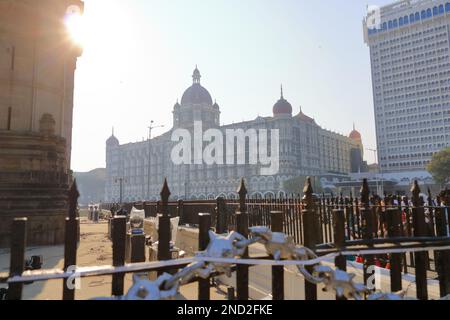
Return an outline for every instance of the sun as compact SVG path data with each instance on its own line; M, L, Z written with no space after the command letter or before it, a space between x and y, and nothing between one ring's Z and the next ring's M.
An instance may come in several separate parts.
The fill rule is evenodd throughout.
M72 41L81 46L83 45L86 39L86 25L84 20L84 16L82 14L80 9L76 6L70 6L67 10L66 15L64 21L66 27L69 35Z

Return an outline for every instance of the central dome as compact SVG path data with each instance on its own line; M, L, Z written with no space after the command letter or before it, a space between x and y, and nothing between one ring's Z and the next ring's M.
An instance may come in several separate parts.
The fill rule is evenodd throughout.
M200 81L201 76L197 66L193 74L193 85L186 90L183 95L181 101L181 105L194 104L203 104L212 105L212 98L208 90L201 86Z
M283 89L281 86L281 96L279 100L277 101L273 107L273 112L274 116L287 114L288 115L292 115L292 106L283 96Z

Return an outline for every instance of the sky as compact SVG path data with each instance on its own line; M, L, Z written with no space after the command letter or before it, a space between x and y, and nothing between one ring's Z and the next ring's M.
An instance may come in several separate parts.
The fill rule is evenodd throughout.
M362 22L368 5L383 5L391 1L373 0L369 3L361 0L138 0L84 0L85 7L80 36L85 51L78 60L75 76L72 163L73 171L86 171L105 166L105 141L111 135L112 127L121 144L140 141L147 137L150 121L166 127L153 130L153 138L171 128L173 106L192 83L191 73L197 64L202 76L202 83L221 107L221 122L225 124L272 115L272 107L280 96L280 84L283 84L285 98L292 104L295 114L301 109L324 128L347 135L352 131L353 122L362 135L365 148L376 149L369 51L363 40ZM365 158L370 163L374 163L374 153L365 149Z

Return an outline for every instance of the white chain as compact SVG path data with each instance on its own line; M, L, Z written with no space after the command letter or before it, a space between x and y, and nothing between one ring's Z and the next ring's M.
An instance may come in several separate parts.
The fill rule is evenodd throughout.
M401 300L412 299L405 297L405 292L397 293L384 293L378 292L374 293L362 284L354 282L355 274L350 273L319 264L324 261L343 254L335 253L320 257L308 248L296 245L291 237L283 233L273 232L268 227L251 227L250 232L250 240L235 231L225 235L219 235L211 231L209 233L210 241L206 250L196 254L193 262L174 275L163 274L155 281L151 281L136 275L133 276L133 285L125 296L112 299L131 300L164 300L175 299L179 292L179 287L195 278L207 279L215 273L223 273L230 277L232 272L232 265L236 264L259 265L295 265L300 274L304 276L305 280L315 284L325 284L324 291L335 291L337 296L349 299L362 300L366 293L369 300ZM272 256L274 260L258 260L241 258L249 246L255 243L263 244L268 255ZM312 273L307 270L305 266L312 266ZM442 300L450 300L449 295Z

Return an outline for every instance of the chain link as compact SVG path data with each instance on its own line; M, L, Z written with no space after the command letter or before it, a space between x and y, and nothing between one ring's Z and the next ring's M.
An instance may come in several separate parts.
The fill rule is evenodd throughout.
M133 284L127 294L117 299L126 300L164 300L175 299L179 293L180 286L189 282L195 278L207 279L214 273L222 273L230 277L232 273L232 263L205 261L209 258L214 259L220 258L235 259L236 265L249 246L255 243L263 244L268 255L272 256L274 260L296 261L300 262L296 266L300 274L309 282L324 285L324 291L335 291L337 296L349 299L364 300L364 294L368 294L368 300L409 300L404 293L384 293L380 292L372 293L365 285L354 282L355 274L349 273L318 263L313 265L311 274L304 265L319 258L311 249L296 245L291 237L281 232L272 232L268 227L249 227L250 240L235 231L225 235L219 235L211 231L209 232L210 242L205 251L199 252L194 257L204 260L194 262L182 269L174 275L162 274L155 282L135 275L133 277ZM450 301L450 295L442 299Z

